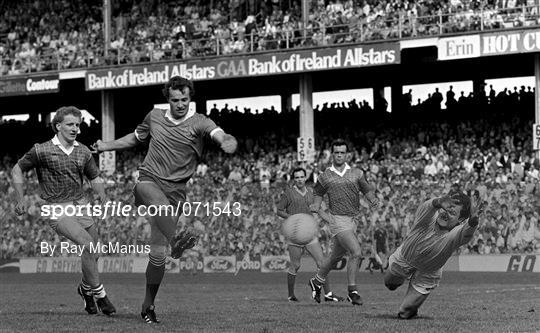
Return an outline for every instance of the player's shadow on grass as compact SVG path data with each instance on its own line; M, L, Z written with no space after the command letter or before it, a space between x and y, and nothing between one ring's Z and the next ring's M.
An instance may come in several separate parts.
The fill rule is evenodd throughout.
M253 301L265 303L276 304L281 304L283 305L287 304L291 306L300 307L326 306L335 307L351 307L350 303L345 301L339 302L326 302L322 301L321 303L317 303L314 301L306 298L305 300L303 299L298 302L291 302L285 299L279 298L253 298L248 301Z
M55 314L60 314L63 316L70 316L86 318L100 317L104 318L113 319L132 320L134 316L133 313L117 313L111 316L108 316L101 313L94 315L90 315L86 313L78 311L68 311L66 312L62 311ZM54 313L50 311L34 311L30 312L25 312L25 314L34 315L40 315L49 316Z
M397 314L389 313L385 313L383 314L365 314L366 319L367 318L382 319L386 320L393 319L397 321L402 321L404 322L422 320L431 320L435 319L433 317L425 316L418 316L408 320L400 319L397 316Z

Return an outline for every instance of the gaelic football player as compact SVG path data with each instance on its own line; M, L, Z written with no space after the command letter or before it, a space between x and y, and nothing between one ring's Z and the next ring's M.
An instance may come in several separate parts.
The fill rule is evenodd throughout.
M206 138L211 139L220 145L221 149L227 153L232 153L236 150L237 142L233 136L227 134L206 116L189 110L189 105L195 92L192 82L184 78L177 76L171 78L164 87L163 94L171 107L167 110L155 108L147 114L141 124L137 126L134 132L114 141L107 142L97 141L93 148L99 152L131 148L143 142L150 142L146 156L139 169L139 179L134 189L135 203L139 205L171 205L176 207L178 203L186 201L186 184L195 172L198 161L202 154ZM157 323L154 301L165 272L166 246L171 245L171 257L179 258L184 250L194 246L198 238L190 231L184 231L176 235L177 221L178 217L170 214L161 214L150 219L151 232L149 261L146 272L146 295L142 305L141 316L146 323Z
M23 172L35 169L38 178L40 190L40 197L49 204L59 205L64 208L68 206L85 206L88 202L83 189L83 182L85 177L89 179L94 190L99 194L101 201L105 203L105 194L103 182L99 176L99 171L92 156L91 151L84 145L75 140L79 132L81 121L81 112L75 106L59 107L52 121L52 128L56 135L50 140L41 144L36 144L17 162L12 171L12 180L17 198L16 213L20 215L26 211L23 186L24 182ZM97 255L90 251L90 243L98 241L97 229L93 219L85 208L81 210L83 216L69 216L65 215L49 221L50 226L60 235L65 237L78 245L84 246L81 259L83 277L77 291L85 303L85 310L90 314L96 314L100 310L107 315L111 315L117 311L109 300L99 277L97 266Z
M356 278L360 260L362 256L362 250L356 235L357 226L353 217L359 214L360 208L360 193L364 194L372 207L378 205L379 201L375 194L375 190L366 180L364 174L360 169L352 168L346 163L348 148L347 142L341 140L337 140L332 143L332 166L328 168L320 175L314 188L315 199L311 207L311 212L319 212L324 194L328 195L330 218L329 226L331 234L334 239L333 246L330 256L324 260L316 275L309 282L313 299L320 304L320 296L322 287L330 270L345 254L349 252L349 259L347 265L348 291L348 300L354 305L362 305L362 299L357 289Z
M384 279L386 287L391 290L396 289L409 279L409 285L406 295L399 308L398 317L402 319L408 319L416 316L420 307L433 289L437 287L442 273L442 268L454 251L471 240L478 225L478 215L480 211L480 200L476 194L471 199L460 191L451 191L447 196L431 199L420 205L416 212L414 225L403 242L389 258L389 267L385 274Z
M302 213L311 214L309 206L313 203L314 199L313 190L305 186L306 176L306 170L302 168L298 168L293 171L293 177L294 183L291 187L287 187L282 194L279 202L277 206L277 215L285 219L292 215ZM291 243L287 245L290 258L290 263L287 276L288 294L288 300L292 302L297 302L298 300L295 295L294 290L296 275L300 267L302 253L304 249L311 255L318 267L320 267L324 258L322 248L317 238L314 238L312 242L304 246ZM328 279L326 279L324 286L325 294L324 301L335 301L333 302L343 301L343 298L333 294L330 288Z

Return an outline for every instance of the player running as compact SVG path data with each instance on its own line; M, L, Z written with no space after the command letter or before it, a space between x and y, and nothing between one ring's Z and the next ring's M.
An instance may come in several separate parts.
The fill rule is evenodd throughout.
M83 186L84 177L90 180L92 187L98 194L102 203L106 201L103 182L99 176L99 172L89 148L75 140L80 130L81 118L80 110L72 106L58 108L52 122L52 128L56 135L49 141L34 145L17 163L12 170L12 181L18 201L14 211L19 215L25 214L26 210L23 185L25 180L22 173L32 169L36 169L40 190L40 197L49 204L59 205L64 209L69 206L84 206L89 202L85 197ZM98 310L107 315L111 315L116 312L115 308L109 300L99 277L97 265L97 255L91 252L90 243L98 241L97 227L86 209L81 209L82 216L69 216L65 215L50 220L49 224L56 233L67 238L84 249L81 256L82 280L77 289L78 294L84 299L85 309L89 314L97 314Z
M203 115L189 110L189 104L195 92L192 82L184 78L177 76L171 78L164 87L163 94L169 103L170 109L166 110L156 108L149 112L134 132L114 141L107 142L97 141L93 148L99 152L131 148L142 142L149 142L149 147L145 158L139 169L139 178L134 190L136 205L172 205L177 208L178 202L186 201L186 184L194 173L203 151L205 138L209 138L218 143L224 152L232 153L236 150L237 142L233 136L227 134L210 119ZM154 301L165 272L166 246L171 245L171 258L179 258L185 249L191 248L195 245L197 238L191 231L184 231L176 235L177 219L169 214L161 214L150 219L151 229L149 261L146 272L146 294L142 307L141 316L146 323L158 323L155 312Z
M293 171L293 177L294 183L292 187L287 187L283 193L277 206L277 215L285 219L292 215L302 213L311 214L309 206L313 203L314 199L313 190L305 186L306 176L306 170L302 168L298 168ZM288 250L290 258L290 264L287 275L288 295L288 300L292 302L298 302L294 292L295 279L301 263L301 256L304 249L307 250L314 260L317 266L320 267L324 258L322 248L317 238L314 238L312 242L304 246L290 243L288 245ZM332 292L327 278L324 285L325 295L325 301L339 302L345 300Z
M356 282L356 276L362 254L362 250L356 235L357 226L353 217L359 214L360 208L360 193L364 194L372 207L378 205L379 201L372 186L368 184L362 171L358 169L350 167L346 162L348 147L346 142L342 140L337 140L332 143L332 151L333 163L318 179L314 189L315 198L311 208L311 212L319 212L324 194L328 195L330 218L329 226L331 235L334 239L332 250L330 256L324 260L315 277L311 278L309 282L313 299L320 304L321 289L332 266L348 252L349 258L347 265L348 291L348 300L354 305L362 305L362 299L357 289Z
M437 287L442 273L442 268L454 251L471 240L478 225L478 216L480 212L480 201L475 192L472 200L460 191L452 191L447 196L431 199L423 203L417 210L415 216L415 223L412 229L403 242L389 258L389 267L384 277L385 284L388 289L394 290L403 284L406 279L410 280L407 292L398 312L398 317L402 319L409 319L416 316L420 307L433 289Z

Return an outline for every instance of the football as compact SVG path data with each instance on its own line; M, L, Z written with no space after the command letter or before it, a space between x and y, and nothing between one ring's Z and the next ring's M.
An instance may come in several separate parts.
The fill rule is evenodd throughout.
M318 234L318 225L313 216L310 214L299 213L301 214L296 214L289 217L283 222L282 227L282 233L290 243L297 245L305 245L311 242Z

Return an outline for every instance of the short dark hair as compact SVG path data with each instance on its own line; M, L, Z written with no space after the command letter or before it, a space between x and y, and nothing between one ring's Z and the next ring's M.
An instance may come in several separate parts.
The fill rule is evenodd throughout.
M174 76L165 84L163 89L162 92L164 97L168 100L169 98L169 89L182 91L186 88L189 88L189 95L192 99L195 93L193 82L185 78L178 76Z
M339 146L345 146L348 153L349 149L348 145L346 141L342 139L337 139L333 141L331 145L331 151L334 152L334 147Z
M55 115L52 120L51 125L52 129L54 133L58 133L58 130L56 129L56 125L60 123L64 120L65 116L70 114L81 119L82 119L82 114L80 110L74 106L65 106L58 109L57 108Z
M294 174L297 172L303 172L305 177L306 175L307 177L307 173L305 169L301 167L297 167L299 168L295 168L292 173L291 175L292 175L294 179Z

